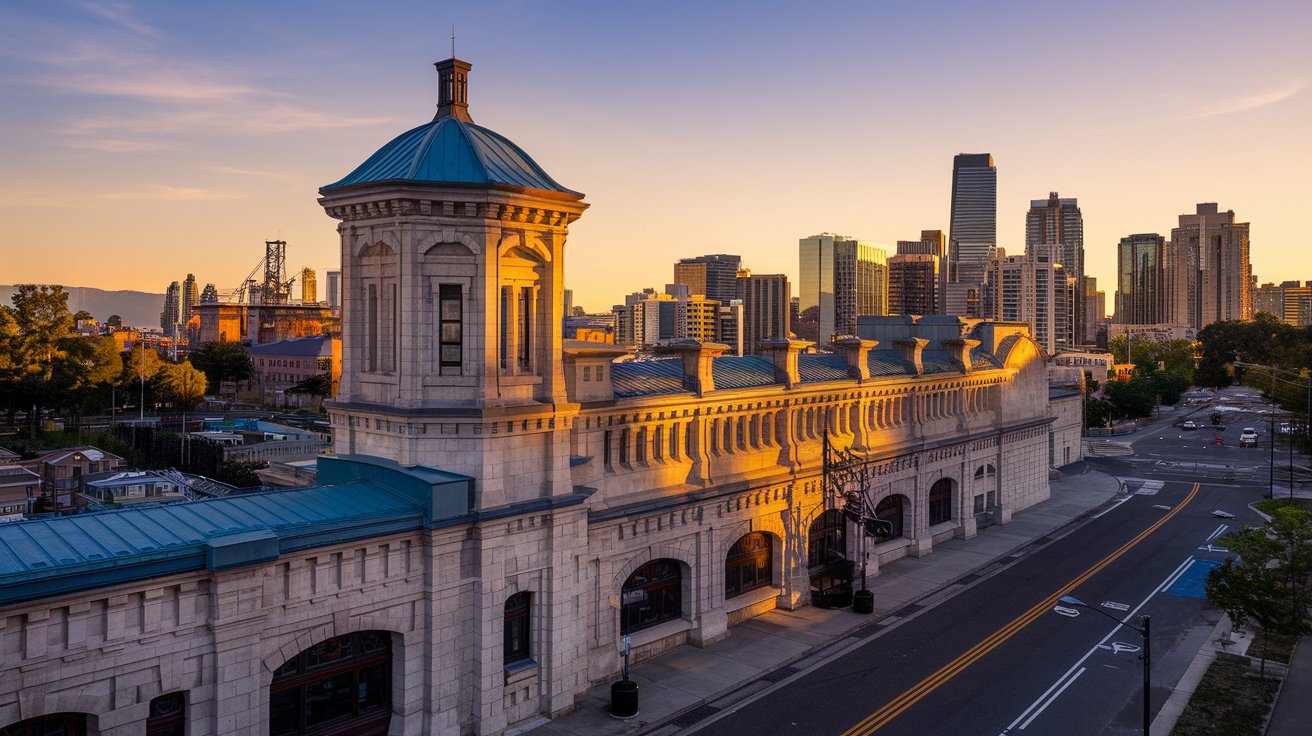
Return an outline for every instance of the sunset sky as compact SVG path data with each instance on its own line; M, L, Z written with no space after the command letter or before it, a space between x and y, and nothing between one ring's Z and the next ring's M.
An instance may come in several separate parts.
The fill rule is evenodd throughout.
M287 239L289 266L337 267L336 225L316 203L318 187L339 179L392 137L433 117L436 85L432 62L448 57L455 23L458 56L472 63L471 112L475 120L520 144L561 184L586 193L592 208L571 229L566 274L577 304L604 311L629 292L669 282L674 259L706 253L740 253L755 272L797 274L797 238L828 230L890 245L930 227L947 230L952 155L990 151L998 163L999 244L1019 254L1027 203L1055 191L1078 198L1084 214L1087 269L1111 295L1117 239L1132 232L1168 232L1196 202L1215 201L1252 224L1252 263L1260 282L1312 278L1312 240L1306 223L1312 201L1312 2L876 3L375 2L79 2L6 0L0 14L0 283L38 282L156 291L191 272L222 289L234 288L261 259L264 239Z

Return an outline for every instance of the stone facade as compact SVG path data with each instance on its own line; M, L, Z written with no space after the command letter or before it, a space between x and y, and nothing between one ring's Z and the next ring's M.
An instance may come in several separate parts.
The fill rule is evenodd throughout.
M1069 430L1073 408L1050 403L1044 356L1024 325L983 323L968 332L956 318L896 318L871 326L878 337L844 339L823 355L797 340L762 341L759 356L728 356L725 344L671 344L666 360L637 360L617 346L561 340L566 228L585 211L581 195L556 186L525 154L516 172L474 172L491 183L400 181L369 163L322 193L321 205L342 224L343 374L338 399L329 406L338 459L321 460L338 478L304 492L307 522L211 534L203 551L169 574L131 575L161 551L126 552L113 580L60 593L15 592L0 605L0 724L60 713L84 714L90 734L141 734L152 698L181 693L191 736L265 734L290 716L272 707L275 685L320 646L372 631L385 637L387 694L368 734L490 734L574 709L590 688L617 676L621 637L628 635L639 660L682 645L702 646L731 635L733 625L775 607L792 608L833 599L838 574L850 576L861 544L843 508L888 520L887 532L869 544L868 572L897 558L924 556L945 539L969 536L1049 497L1050 448L1079 443ZM514 146L470 121L464 96L469 64L441 64L443 102L427 135L457 145ZM825 446L867 470L866 486L836 485L824 475ZM356 492L347 481L362 483L358 503L322 522L316 501ZM22 591L41 571L0 569L0 578ZM433 479L466 478L467 499ZM453 170L416 159L408 171ZM244 499L218 499L212 509L238 508Z

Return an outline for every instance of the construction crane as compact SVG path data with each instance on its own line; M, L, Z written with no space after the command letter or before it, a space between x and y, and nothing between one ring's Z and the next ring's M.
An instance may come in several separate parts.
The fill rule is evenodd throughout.
M285 267L286 251L286 242L281 240L264 241L266 249L264 258L254 267L233 294L235 303L287 304L290 300L291 289L296 277L287 280ZM262 272L263 279L256 280L256 276Z

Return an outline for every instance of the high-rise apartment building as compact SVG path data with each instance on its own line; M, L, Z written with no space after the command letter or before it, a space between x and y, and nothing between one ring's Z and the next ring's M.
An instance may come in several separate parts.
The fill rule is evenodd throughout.
M896 255L925 255L935 257L933 268L936 275L932 290L933 294L932 311L922 312L896 311L893 301L893 289L892 260L890 259L890 298L889 314L943 314L945 307L945 296L947 289L947 255L948 251L947 238L941 230L921 230L920 239L915 241L899 240L896 245ZM915 271L924 270L924 266L908 267ZM905 305L900 302L897 309L907 309ZM919 258L912 261L923 263ZM917 279L922 275L917 273Z
M1279 286L1270 282L1253 290L1253 313L1264 312L1274 315L1278 320L1293 326L1306 326L1312 323L1312 281L1302 283L1296 280L1282 282Z
M717 310L717 331L716 342L729 346L728 354L740 356L746 354L746 340L744 330L744 306L742 301L735 299L726 304L720 304Z
M184 325L188 324L192 316L194 307L200 303L200 293L195 275L188 273L182 284L181 299L181 316L180 323Z
M954 159L952 182L947 278L944 307L947 314L962 316L980 316L979 299L990 261L998 257L996 227L997 170L991 154L958 154Z
M1059 246L1058 257L1060 262L1081 287L1077 293L1075 336L1076 344L1087 342L1084 326L1083 289L1084 267L1084 240L1082 214L1076 198L1060 198L1057 192L1051 192L1046 200L1031 200L1026 220L1026 248L1040 245L1055 244Z
M1030 323L1036 341L1050 354L1074 347L1075 296L1078 289L1074 277L1067 274L1059 259L1058 245L1043 245L1027 249L1025 256L1013 256L997 259L992 263L985 288L984 307L993 319Z
M760 352L759 343L764 340L787 339L790 335L790 309L791 301L790 285L785 274L754 274L745 269L739 271L736 280L736 300L741 302L742 337L744 345L743 353L756 354Z
M1199 203L1194 214L1179 215L1179 226L1172 231L1166 259L1167 289L1171 299L1172 323L1198 329L1217 321L1250 319L1253 314L1251 265L1249 259L1249 224L1237 222L1233 210L1220 212L1216 203Z
M939 296L940 261L937 256L917 253L905 254L900 252L888 260L889 285L888 290L889 302L888 313L896 315L929 315L938 313Z
M341 270L328 270L326 273L326 299L327 303L330 308L337 309L341 307Z
M314 269L305 266L300 273L301 291L301 300L303 304L313 304L317 303L317 275Z
M176 335L178 327L182 319L182 293L180 283L174 280L166 289L163 307L160 317L160 325L166 336L172 337Z
M1096 277L1085 275L1083 279L1082 308L1082 323L1085 327L1085 332L1078 342L1082 345L1095 344L1098 340L1098 331L1106 319L1106 296L1104 291L1098 289Z
M725 303L736 298L736 275L741 266L741 257L737 255L721 254L712 254L682 259L674 265L674 283L687 284L692 294L703 294L709 298Z
M799 321L793 326L799 337L826 344L834 335L855 335L857 316L878 316L887 314L887 254L884 249L867 242L828 233L799 239L800 282L799 287Z
M1154 324L1168 325L1172 323L1171 306L1167 286L1166 242L1163 236L1155 233L1129 235L1121 239L1118 246L1118 276L1115 309L1115 321L1119 324L1149 325Z
M201 293L199 300L200 303L217 303L219 300L218 292L216 286L212 283L207 283Z

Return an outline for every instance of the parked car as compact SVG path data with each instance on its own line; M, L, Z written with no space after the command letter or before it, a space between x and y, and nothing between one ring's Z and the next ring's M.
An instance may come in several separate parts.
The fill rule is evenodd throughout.
M1182 429L1187 430L1196 430L1199 426L1192 420L1185 420L1181 425Z
M1240 436L1240 447L1256 447L1258 443L1258 432L1253 428L1247 427L1242 429Z
M1294 427L1288 422L1282 422L1279 428L1279 433L1286 435L1290 434L1294 431Z

